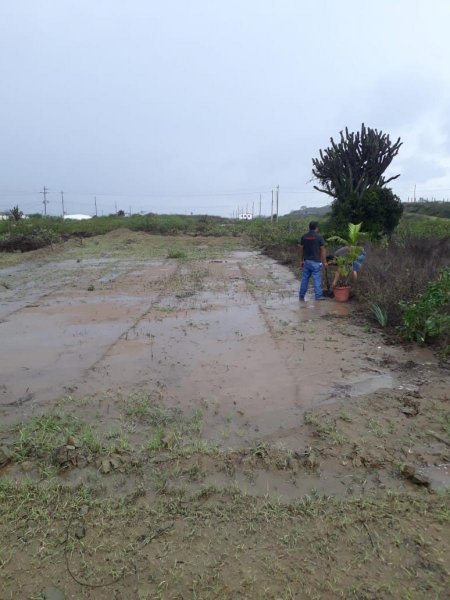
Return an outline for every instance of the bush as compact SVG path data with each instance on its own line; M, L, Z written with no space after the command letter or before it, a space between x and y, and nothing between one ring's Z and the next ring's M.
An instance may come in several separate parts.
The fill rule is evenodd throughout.
M115 215L95 218L83 221L69 220L64 220L60 217L48 217L34 216L28 219L15 222L11 220L0 221L0 251L33 250L62 240L66 240L72 237L81 238L105 234L119 228L127 228L133 231L144 231L151 234L174 235L180 234L225 236L234 234L235 223L221 217L172 215L150 215L137 215L127 218Z
M14 252L18 251L25 252L42 248L50 245L59 241L59 236L52 231L45 228L40 228L32 227L24 231L13 230L1 236L0 237L0 252Z
M403 319L403 324L400 329L401 333L406 339L423 344L430 341L440 343L443 345L447 353L450 349L450 268L444 268L441 272L437 280L429 284L423 294L413 303L405 303L401 306L404 312Z
M403 314L402 305L414 303L425 291L430 282L437 279L443 267L450 266L450 238L437 239L433 238L412 238L408 237L402 241L394 240L384 246L372 244L367 244L367 260L362 270L354 293L367 314L373 317L373 304L377 305L386 315L388 326L399 326L403 324Z
M348 222L356 223L363 222L364 230L368 233L375 239L384 234L390 235L397 226L402 215L403 209L400 199L388 188L380 188L378 187L367 191L361 198L358 194L349 195L343 199L338 199L334 201L332 205L331 226L339 232L346 232Z
M172 259L183 259L187 258L187 256L186 252L180 249L169 249L167 253L167 258Z

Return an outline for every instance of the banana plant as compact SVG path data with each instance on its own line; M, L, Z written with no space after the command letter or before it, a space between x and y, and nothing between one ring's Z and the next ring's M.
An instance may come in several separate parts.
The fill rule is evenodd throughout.
M348 223L348 239L343 238L339 236L332 236L326 241L336 242L345 246L351 247L352 246L358 246L362 240L367 234L363 232L361 232L362 222L358 224Z
M360 256L363 251L361 244L362 239L367 235L361 231L362 226L362 222L358 224L348 223L348 239L338 236L332 236L327 239L328 242L337 243L348 248L347 254L335 258L339 275L338 285L347 286L350 284L350 279L353 269L353 265L356 259Z

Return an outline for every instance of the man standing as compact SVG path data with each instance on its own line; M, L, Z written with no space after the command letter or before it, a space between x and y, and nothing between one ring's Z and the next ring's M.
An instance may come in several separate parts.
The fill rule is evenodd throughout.
M312 221L309 225L309 231L302 236L299 246L299 251L300 261L303 271L299 293L299 300L304 301L310 277L313 276L313 281L315 296L315 300L324 300L325 298L323 294L321 278L322 265L327 269L326 253L324 239L319 233L318 222Z

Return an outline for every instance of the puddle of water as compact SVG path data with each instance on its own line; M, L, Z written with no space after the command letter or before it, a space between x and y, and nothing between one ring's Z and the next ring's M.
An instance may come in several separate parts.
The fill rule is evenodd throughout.
M232 252L223 263L183 263L182 282L192 282L193 295L180 297L180 277L171 278L178 266L156 260L143 263L114 259L114 267L109 259L83 260L83 272L87 282L104 263L109 270L102 276L111 283L109 288L89 292L66 287L34 308L20 311L1 324L2 332L11 341L0 349L0 363L3 369L1 403L9 404L32 393L34 405L61 397L68 386L77 388L79 395L90 395L120 388L127 394L137 388L152 392L157 384L164 391L162 402L186 411L201 409L204 415L204 436L224 446L242 446L264 436L274 439L290 430L294 440L298 438L303 413L340 394L361 395L392 386L390 375L362 376L367 366L367 357L376 342L370 339L338 332L339 320L331 317L346 315L350 307L331 301L298 303L298 281L286 268L254 252ZM55 278L61 264L54 262Z
M381 374L362 378L357 380L336 384L335 389L342 392L346 395L353 397L370 394L382 389L392 389L394 386L394 377L390 374Z

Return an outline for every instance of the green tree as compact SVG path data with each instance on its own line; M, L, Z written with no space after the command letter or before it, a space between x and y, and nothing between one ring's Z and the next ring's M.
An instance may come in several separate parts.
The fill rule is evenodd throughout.
M10 218L15 221L19 221L23 216L23 212L19 209L18 204L8 211L10 212Z
M342 199L337 199L332 203L331 218L331 223L332 228L338 231L343 231L347 226L347 222L364 222L364 229L373 237L382 234L390 235L398 224L403 212L403 207L400 198L394 194L390 188L377 187L369 190L361 197L355 194L350 195Z

